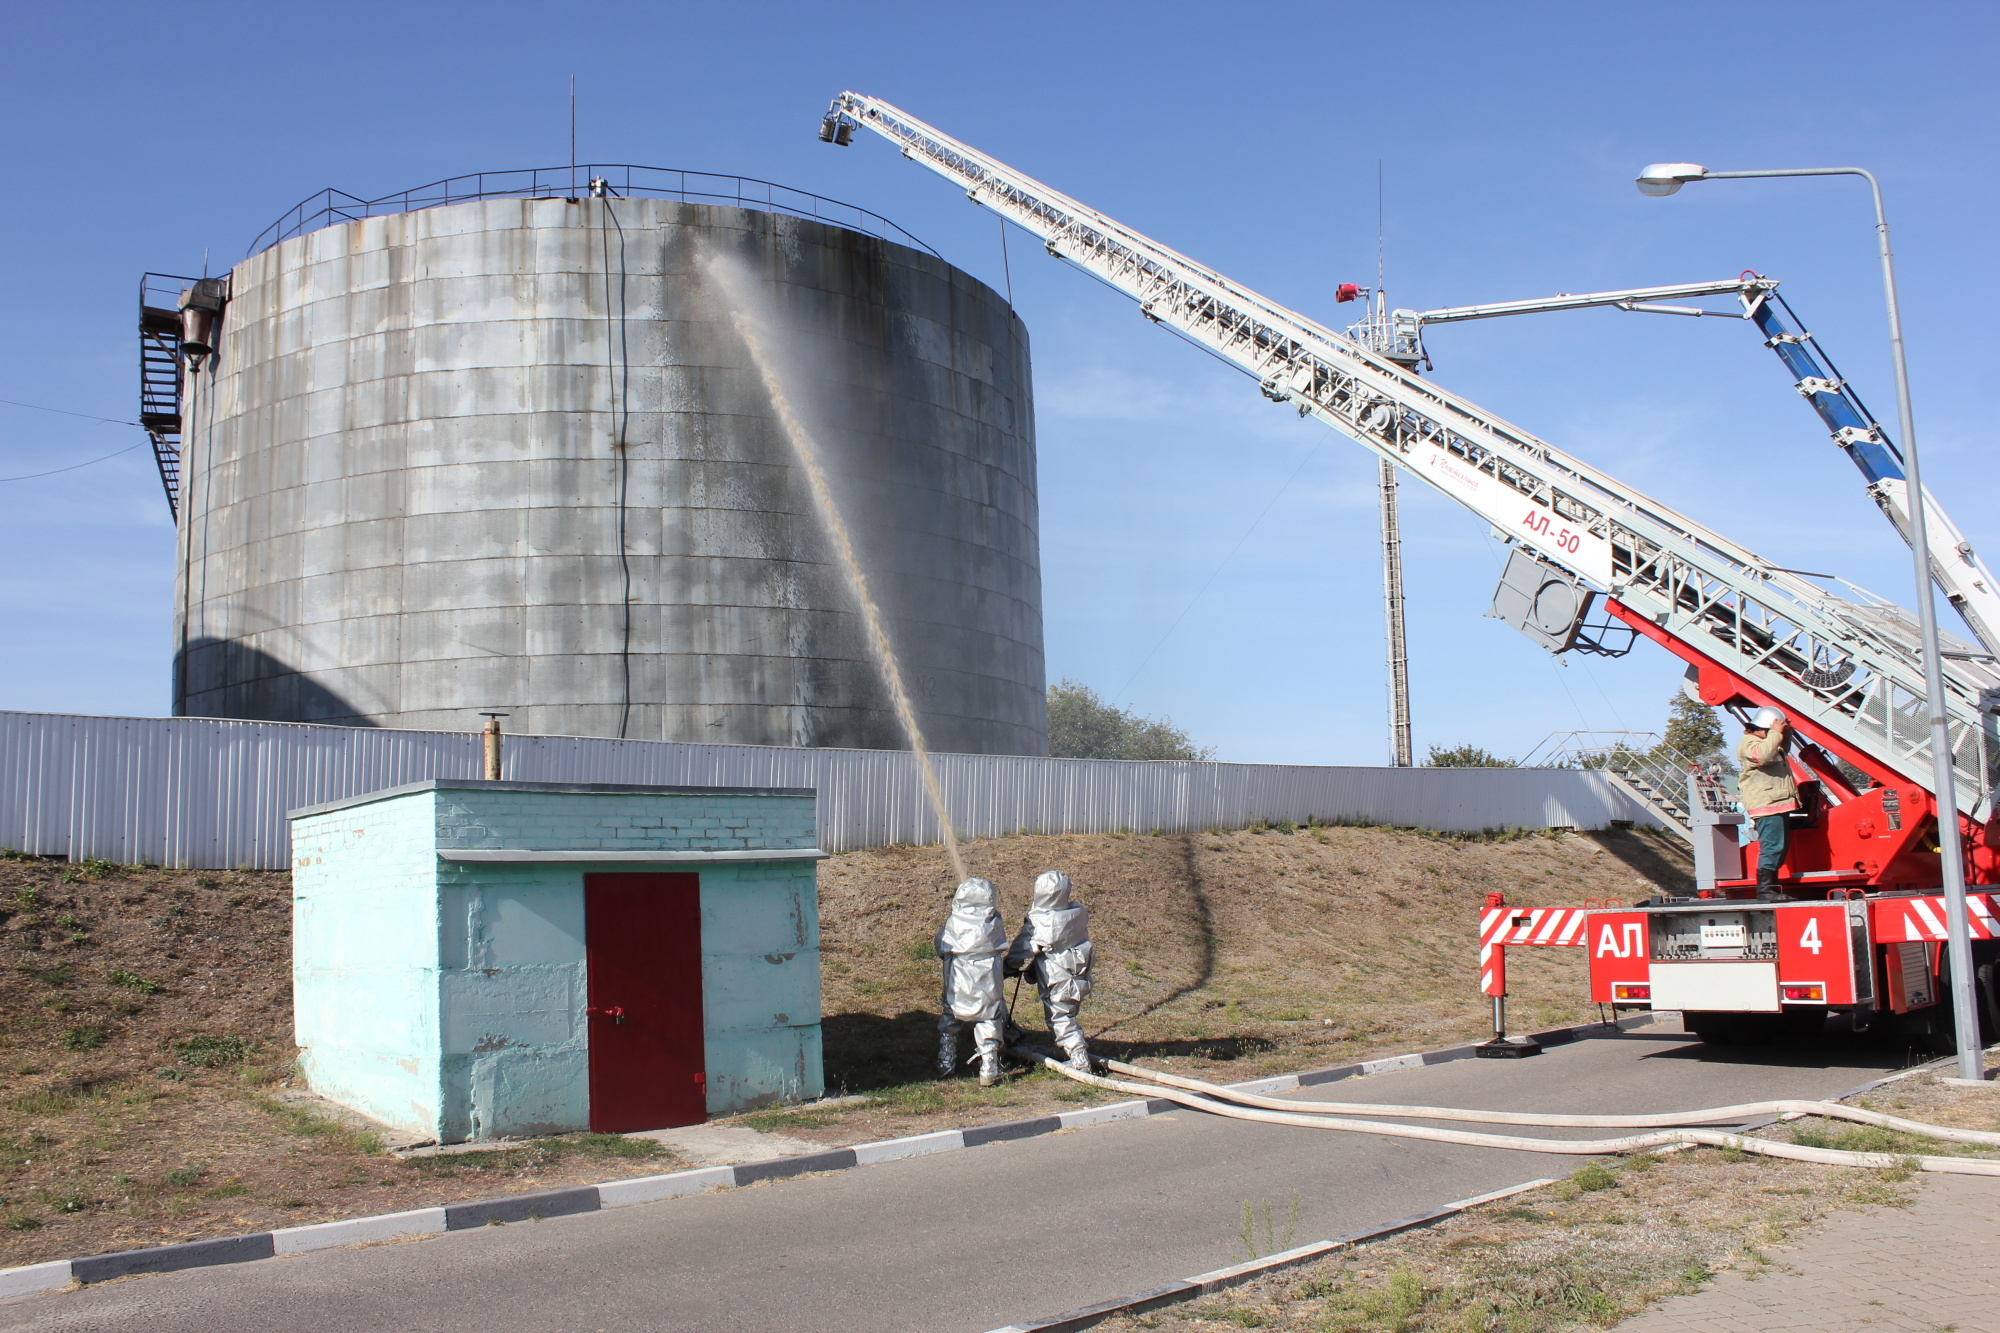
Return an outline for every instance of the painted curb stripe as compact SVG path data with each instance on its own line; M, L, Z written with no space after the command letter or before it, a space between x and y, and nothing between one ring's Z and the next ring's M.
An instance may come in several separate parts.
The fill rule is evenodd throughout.
M1168 1099L1148 1098L961 1130L947 1130L770 1161L694 1169L661 1175L393 1213L0 1270L0 1299L59 1290L74 1280L85 1284L133 1274L167 1272L301 1253L374 1241L591 1212L700 1193L706 1191L1041 1136L1058 1131L1169 1113L1183 1108ZM1466 1045L1379 1059L1296 1075L1284 1074L1234 1085L1241 1090L1284 1091L1397 1070L1473 1058L1475 1047ZM1543 1045L1558 1045L1649 1024L1656 1016L1648 1012L1606 1024L1596 1023L1532 1034ZM1053 1333L1057 1324L1022 1326ZM1103 1316L1092 1316L1086 1323L1060 1326L1082 1328ZM1157 1300L1165 1305L1185 1296ZM1141 1293L1149 1301L1160 1293Z
M947 1130L909 1137L853 1146L857 1165L866 1165L961 1149L966 1146L959 1130Z
M1143 1118L1174 1108L1176 1104L1162 1099L1149 1099L1144 1102L1123 1102L1082 1110L1063 1113L1057 1117L1064 1129L1081 1128L1128 1119Z
M711 1189L733 1187L737 1183L733 1167L711 1167L597 1185L601 1208L612 1208L701 1193Z
M967 1147L981 1146L988 1143L1012 1141L1052 1133L1063 1128L1060 1116L1053 1115L964 1129L961 1133Z
M838 1171L858 1165L858 1156L853 1148L842 1148L823 1152L737 1165L732 1168L736 1185L743 1186L761 1181L778 1179L815 1172Z
M445 1206L445 1230L454 1231L487 1225L598 1211L602 1205L598 1186L583 1186L564 1190L546 1191Z
M1553 1184L1553 1178L1541 1178L1451 1203L1417 1215L1296 1248L1234 1266L1191 1277L1169 1285L1099 1303L1040 1320L993 1329L989 1333L1076 1333L1112 1317L1143 1312L1243 1285L1278 1271L1307 1264L1358 1244L1387 1237L1439 1221L1481 1205Z
M66 1287L72 1282L72 1260L60 1260L13 1268L0 1271L0 1299L36 1294Z
M442 1233L448 1229L446 1207L435 1207L392 1214L339 1220L272 1231L275 1255L279 1256L418 1235Z
M1198 1294L1206 1295L1248 1283L1269 1273L1312 1262L1340 1248L1342 1243L1335 1241L1309 1244L1256 1260L1186 1279L1187 1284L1195 1288Z
M246 1262L273 1257L275 1251L272 1233L264 1232L244 1236L230 1237L81 1258L71 1261L72 1276L82 1283L92 1283L135 1274L172 1272L193 1268Z

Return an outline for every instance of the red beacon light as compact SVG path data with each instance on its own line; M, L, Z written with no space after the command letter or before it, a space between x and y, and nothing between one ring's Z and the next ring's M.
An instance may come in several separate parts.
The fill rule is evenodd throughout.
M1336 303L1347 303L1359 299L1362 290L1358 284L1348 283L1340 283L1336 290Z

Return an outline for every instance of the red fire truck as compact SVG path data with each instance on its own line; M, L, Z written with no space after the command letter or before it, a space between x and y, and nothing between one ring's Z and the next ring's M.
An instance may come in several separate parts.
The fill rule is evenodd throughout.
M1763 277L1426 312L1391 310L1376 290L1371 318L1341 334L878 99L845 91L829 107L819 137L844 147L864 128L966 191L970 200L1042 239L1047 252L1134 299L1140 314L1253 376L1265 397L1334 428L1384 460L1387 478L1414 476L1471 511L1512 548L1490 612L1551 652L1619 656L1648 639L1685 661L1695 697L1728 710L1778 707L1804 742L1793 763L1805 799L1777 892L1766 901L1744 871L1755 850L1736 845L1736 815L1713 775L1700 778L1689 828L1700 870L1692 896L1521 911L1491 900L1481 923L1482 976L1503 1032L1506 949L1531 945L1586 948L1594 998L1621 1009L1676 1008L1710 1041L1754 1040L1813 1027L1840 1010L1859 1028L1892 1027L1944 1047L1952 1035L1939 945L1945 934L1938 835L1940 814L1962 831L1980 1002L1994 1030L1994 899L1982 886L2000 884L2000 588L1933 496L1909 484L1894 444ZM1930 700L1915 616L1838 579L1788 569L1421 375L1424 324L1590 306L1679 314L1734 314L1755 326L1866 480L1868 497L1907 535L1913 514L1926 515L1931 572L1979 643L1951 639L1941 660L1943 697ZM1940 812L1931 717L1942 715L1955 795ZM1659 305L1659 301L1728 293L1740 298L1740 312ZM1359 299L1361 288L1346 283L1335 300ZM1600 597L1609 621L1587 621Z
M1736 828L1745 818L1732 808L1717 771L1696 769L1687 775L1698 868L1695 890L1688 896L1659 895L1637 904L1588 903L1581 907L1509 908L1500 894L1489 895L1480 923L1481 986L1495 1002L1496 1038L1503 1032L1508 947L1571 947L1587 951L1591 1000L1618 1011L1679 1010L1690 1029L1708 1043L1748 1043L1817 1032L1830 1013L1846 1013L1853 1028L1905 1033L1938 1054L1952 1050L1953 1021L1945 983L1946 908L1939 886L1938 806L1928 789L1892 774L1802 717L1792 722L1803 742L1788 756L1801 797L1780 876L1780 899L1759 898L1754 876L1759 844L1738 844ZM1996 962L2000 962L2000 895L1980 889L2000 882L2000 861L1989 825L1962 816L1975 990L1985 1040L2000 1040L2000 994L1996 994ZM1690 693L1705 703L1738 709L1765 706L1769 697L1719 664L1696 660L1689 674ZM1685 658L1695 656L1687 646L1649 629L1613 601L1607 610ZM1872 778L1873 786L1854 783L1833 756Z

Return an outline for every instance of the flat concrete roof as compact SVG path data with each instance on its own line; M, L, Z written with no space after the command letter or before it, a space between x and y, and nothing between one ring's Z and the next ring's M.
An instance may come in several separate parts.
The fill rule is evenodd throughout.
M514 791L554 793L638 795L718 795L739 796L816 797L816 788L778 788L684 785L596 784L461 779L429 779L287 811L287 819L295 819L427 791L459 790Z

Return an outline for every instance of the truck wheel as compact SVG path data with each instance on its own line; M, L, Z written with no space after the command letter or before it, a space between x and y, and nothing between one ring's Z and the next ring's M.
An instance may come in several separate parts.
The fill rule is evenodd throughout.
M1973 999L1979 1018L1980 1042L1986 1046L2000 1040L2000 941L1974 941L1973 946ZM1927 1027L1921 1034L1923 1048L1932 1055L1951 1055L1957 1051L1955 1021L1952 1010L1950 965L1947 959L1935 978L1936 991L1942 998L1929 1015Z
M1973 949L1974 975L1974 996L1979 1012L1981 1041L1984 1046L2000 1042L2000 944L1993 941L1975 942Z

